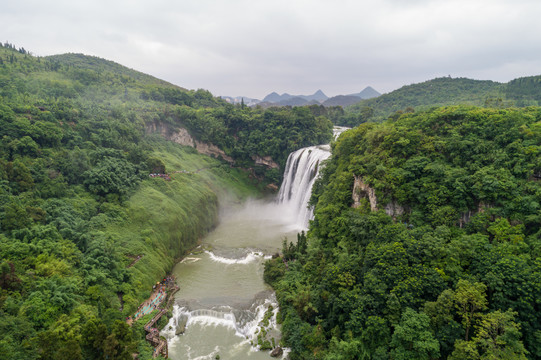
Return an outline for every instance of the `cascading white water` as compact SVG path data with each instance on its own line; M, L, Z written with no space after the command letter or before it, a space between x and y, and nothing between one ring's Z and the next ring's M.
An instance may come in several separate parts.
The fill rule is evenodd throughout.
M169 340L174 338L179 327L183 328L182 332L193 325L198 324L205 326L223 326L234 330L236 335L249 341L257 343L257 334L261 327L261 322L269 308L272 307L272 315L265 330L279 332L276 321L276 316L278 309L277 303L273 294L268 298L259 300L253 303L251 308L241 310L226 306L221 307L219 311L207 309L190 310L184 306L174 305L173 312L173 316L161 334Z
M290 154L287 161L284 175L284 179L277 198L278 203L283 205L284 209L293 217L297 226L302 229L306 229L313 218L313 209L307 206L311 196L312 188L321 168L322 162L331 156L330 145L320 145L303 148ZM344 131L349 128L343 127L335 127L333 133L335 139Z
M317 177L322 161L330 157L330 145L323 145L303 148L290 154L287 161L284 175L284 179L277 198L279 204L284 205L296 219L296 223L300 228L307 229L309 222L313 217L313 210L307 206L310 198L312 187Z

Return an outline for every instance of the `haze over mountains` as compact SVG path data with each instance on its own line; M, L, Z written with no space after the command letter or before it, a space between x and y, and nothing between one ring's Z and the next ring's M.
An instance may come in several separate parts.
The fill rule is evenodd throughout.
M346 106L354 104L362 100L368 99L380 96L381 94L371 87L369 86L358 93L346 95L338 95L333 97L329 97L321 90L317 90L313 95L293 95L286 93L280 95L275 92L270 93L261 100L244 97L236 97L222 96L222 98L228 102L235 104L243 102L245 105L250 106L259 105L264 107L269 106L301 106L314 104L328 106Z

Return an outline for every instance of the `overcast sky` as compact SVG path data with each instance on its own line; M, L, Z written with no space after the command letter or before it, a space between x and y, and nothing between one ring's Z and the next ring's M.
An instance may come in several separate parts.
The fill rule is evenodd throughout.
M383 93L403 86L447 75L505 82L518 77L541 74L541 0L228 0L91 0L5 0L0 6L0 41L7 41L41 56L71 52L99 56L190 89L204 88L216 95L244 96L262 98L269 93L311 94L320 88L329 96L359 92L368 85Z

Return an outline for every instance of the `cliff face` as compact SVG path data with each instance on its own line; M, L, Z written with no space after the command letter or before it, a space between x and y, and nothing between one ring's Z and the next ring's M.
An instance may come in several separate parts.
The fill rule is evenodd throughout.
M359 208L362 199L366 198L369 200L371 211L378 211L378 203L376 194L375 189L371 188L368 184L364 182L362 178L359 176L354 175L354 185L352 195L353 203L352 208ZM386 204L384 208L387 215L391 216L395 218L405 213L405 208L394 201L389 202L391 203Z
M167 140L177 143L184 146L189 146L195 148L200 153L218 158L220 157L229 163L233 164L235 162L233 158L227 155L222 149L211 143L200 142L192 137L188 130L184 128L172 129L170 125L158 122L147 123L145 130L147 134L158 133ZM262 165L272 169L278 169L281 167L269 156L262 157L255 154L252 158L256 165Z
M254 161L256 165L263 165L269 168L274 168L278 169L280 168L279 164L278 164L269 156L260 157L260 156L255 155L251 157Z
M353 189L352 198L354 202L352 206L355 208L359 208L361 199L365 198L369 199L371 211L378 211L377 204L377 198L374 189L369 186L368 184L364 183L363 179L359 176L354 175L354 185Z
M352 207L357 209L361 204L361 199L368 199L370 204L371 211L378 211L378 202L375 190L365 183L361 177L354 175L354 185L352 193L352 198L353 202ZM470 218L475 215L493 207L493 205L480 202L477 209L469 210L462 213L458 222L458 226L461 228L470 221ZM386 214L396 219L397 216L401 216L406 212L406 208L393 200L385 205L384 208Z
M201 142L193 138L186 128L179 128L178 130L174 130L166 124L157 122L146 124L146 133L158 133L168 141L172 141L181 145L188 146L195 148L199 153L216 157L221 157L226 161L230 163L234 163L234 159L224 153L225 152L213 144Z
M196 147L196 143L194 139L192 138L187 129L181 128L176 132L164 133L163 131L159 131L161 135L168 140L185 146Z

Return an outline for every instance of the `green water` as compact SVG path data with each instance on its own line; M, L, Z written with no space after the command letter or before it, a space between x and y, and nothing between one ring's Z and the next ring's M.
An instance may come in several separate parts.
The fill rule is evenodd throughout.
M222 210L221 224L204 239L200 248L174 267L174 271L180 290L177 294L173 317L162 333L168 339L170 359L185 359L192 360L215 359L217 354L222 359L270 359L269 351L259 351L257 347L257 338L258 324L270 304L277 309L275 297L269 286L263 282L263 264L266 258L279 251L285 236L291 241L295 238L299 229L290 222L290 216L285 210L270 202L249 201L241 206L231 206ZM269 334L268 338L274 338L277 344L281 335L273 317L268 328ZM175 335L176 330L187 320L187 324L184 334Z

